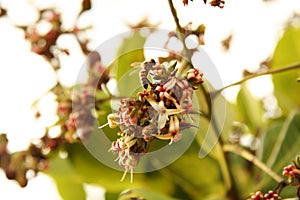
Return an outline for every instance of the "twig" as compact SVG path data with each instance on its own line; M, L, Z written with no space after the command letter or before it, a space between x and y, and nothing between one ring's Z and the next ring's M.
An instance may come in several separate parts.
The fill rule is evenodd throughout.
M218 94L225 89L229 88L230 87L238 85L249 80L257 77L271 74L275 74L279 73L296 69L300 68L300 64L299 62L287 66L276 69L266 71L254 74L247 76L243 79L239 81L226 86L211 93L216 94Z
M179 22L179 19L177 15L177 12L173 4L172 0L168 0L169 5L174 21L176 25L177 31L181 33L181 35L184 31L184 30L181 26Z
M176 29L178 34L177 35L178 39L182 42L183 46L182 56L183 58L183 62L181 66L182 66L178 71L179 75L183 70L187 69L186 68L189 64L191 59L191 55L189 54L189 50L186 45L185 40L185 30L180 24L176 9L175 8L172 0L168 0L169 5L174 21L176 25ZM187 60L188 58L188 62Z
M267 174L277 182L279 183L284 182L284 179L282 178L277 174L270 168L258 159L257 157L246 150L238 146L229 144L225 144L223 145L223 149L225 152L229 152L234 153L251 162Z

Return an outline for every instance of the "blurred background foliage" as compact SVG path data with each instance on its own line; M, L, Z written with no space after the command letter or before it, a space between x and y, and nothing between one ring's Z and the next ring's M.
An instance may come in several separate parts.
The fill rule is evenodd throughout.
M33 144L28 150L10 153L6 150L7 142L5 135L1 135L0 148L0 163L8 178L17 180L22 187L27 185L26 171L32 170L36 173L41 171L54 178L59 192L63 199L86 199L84 184L95 184L105 188L105 199L109 200L118 199L159 199L163 200L180 199L246 199L257 190L265 192L273 190L279 182L254 162L255 158L263 163L280 177L284 166L291 164L296 155L300 154L300 95L299 70L291 70L271 75L274 89L274 96L267 97L262 99L255 97L245 83L241 84L235 103L229 102L216 90L210 84L211 80L205 79L204 83L196 93L200 110L210 116L200 116L200 122L195 141L191 145L187 151L177 160L168 166L157 171L140 174L134 174L134 182L125 181L120 183L123 172L112 169L103 164L91 155L76 135L76 127L71 127L71 115L77 110L71 110L75 100L70 96L73 88L63 86L59 81L49 92L54 94L58 103L58 111L59 119L55 125L60 127L60 134L55 137L50 137L47 132L51 127L47 128L44 136L37 144ZM93 72L95 62L90 60L88 71L101 78L95 85L92 79L93 84L84 84L80 87L95 90L95 96L91 99L96 102L96 116L97 124L105 124L107 115L112 111L110 100L112 96L107 89L107 82L112 79L117 82L127 73L132 70L131 64L135 62L141 62L145 60L143 48L148 36L140 31L136 31L123 40L115 55L121 55L108 66L101 66L100 71ZM69 54L69 50L57 47L56 42L59 36L66 34L73 34L81 48L83 53L88 57L92 51L88 46L89 39L82 37L82 33L89 29L75 27L68 30L61 29L61 22L60 13L50 8L41 10L39 22L48 23L52 26L46 34L40 34L34 27L21 25L20 29L24 30L26 39L31 43L32 51L40 55L51 64L56 73L60 67L59 54ZM300 63L300 27L291 23L286 29L269 60L263 64L257 72L246 72L245 77L268 70L273 70ZM125 84L117 84L120 96L126 95L140 84L138 74L134 74ZM281 194L282 198L296 198L297 194L295 187L286 187ZM187 34L195 34L201 41L199 45L203 43L203 24L201 33L183 26ZM150 32L155 31L146 20L132 27L146 29ZM83 0L81 10L78 16L91 8L91 1ZM206 147L204 142L215 141L220 132L221 136L210 153L211 144ZM199 149L209 154L203 158L199 158ZM159 59L176 59L172 53ZM99 134L97 128L93 128L89 134L95 135ZM116 134L106 135L112 140L116 140ZM213 120L215 124L219 129L209 128ZM1 17L6 15L5 8L1 8ZM167 144L157 142L158 148ZM190 52L202 50L198 47ZM86 104L80 97L81 104ZM243 156L243 152L247 152L247 156ZM170 37L175 32L170 31ZM95 61L101 63L101 58ZM253 156L251 161L249 155ZM220 113L225 113L223 117Z

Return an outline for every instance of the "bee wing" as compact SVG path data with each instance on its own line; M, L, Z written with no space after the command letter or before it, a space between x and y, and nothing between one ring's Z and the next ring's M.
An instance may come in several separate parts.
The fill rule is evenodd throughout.
M129 74L129 76L131 76L135 73L137 73L140 69L142 63L140 62L135 62L131 64L131 68L132 67L136 68L132 70Z
M143 62L134 62L130 64L132 65L130 66L135 67L140 67L142 63Z

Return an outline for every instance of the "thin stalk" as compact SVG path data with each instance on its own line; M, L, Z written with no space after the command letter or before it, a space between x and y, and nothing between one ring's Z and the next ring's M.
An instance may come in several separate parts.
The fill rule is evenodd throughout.
M223 149L225 152L229 152L234 153L240 156L246 160L253 163L256 166L267 174L277 182L280 183L284 181L284 179L282 178L277 174L270 168L258 159L257 157L246 150L239 147L235 145L228 144L224 144L223 147Z
M186 45L185 42L185 33L184 35L185 30L180 24L176 9L174 6L173 2L172 0L168 0L169 5L174 21L176 25L176 30L178 34L177 35L178 39L182 42L183 46L183 61L181 66L182 66L178 71L179 74L181 74L181 72L185 70L187 66L188 66L191 59L191 55L189 54L189 50ZM187 61L188 58L188 63Z
M300 68L300 64L299 62L290 65L275 69L269 70L262 72L250 75L249 75L245 77L241 80L237 82L233 83L222 88L213 92L213 94L217 94L226 89L230 87L238 85L251 79L262 76L266 75L275 74L288 71L293 70Z
M173 4L172 0L168 0L169 5L174 21L175 22L177 31L181 33L181 35L184 31L184 30L181 26L179 22L179 18L178 17L177 12Z

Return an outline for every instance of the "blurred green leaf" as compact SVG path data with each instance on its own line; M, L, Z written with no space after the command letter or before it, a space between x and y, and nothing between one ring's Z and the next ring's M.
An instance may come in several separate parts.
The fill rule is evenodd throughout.
M261 146L262 150L259 150L260 154L259 155L263 162L272 169L275 173L281 174L284 167L292 163L296 155L300 153L300 147L299 149L300 139L300 114L298 110L293 110L283 122L279 121L270 126L268 130L266 131L262 140L262 144ZM262 182L261 180L258 186L263 188L272 189L273 185L276 184L269 176L264 176Z
M60 181L56 181L56 185L59 192L62 198L66 200L73 199L80 200L84 200L86 199L86 195L83 186L83 184L78 184L74 183L70 180L65 180L67 181L62 180L58 180Z
M235 109L234 105L227 101L222 95L218 95L212 100L210 95L205 93L204 90L210 91L214 91L214 89L207 81L203 88L195 91L196 95L198 101L194 101L200 105L196 105L198 106L202 114L200 120L199 129L196 138L201 148L200 151L200 157L206 156L209 153L210 156L217 158L216 151L212 151L214 146L217 144L219 137L222 137L225 141L228 140L229 131L234 120L235 116ZM210 103L208 106L207 102ZM209 100L207 101L205 99L205 98ZM210 121L213 119L215 121Z
M299 71L294 70L292 71L284 72L279 74L273 75L274 88L274 92L278 100L280 106L285 114L286 114L292 109L296 106L300 106L300 84L296 81L299 75ZM271 64L271 68L274 69L284 66L292 64L296 62L300 62L300 44L299 40L300 36L300 27L295 27L291 26L286 29L286 31L276 47Z
M270 156L275 143L277 139L283 124L283 121L276 121L269 125L268 129L266 131L263 135L262 140L262 145L260 145L258 150L257 153L259 159L263 162L267 162L267 161Z
M105 165L99 161L94 157L90 153L83 145L79 144L70 144L67 148L69 154L69 158L67 159L72 167L73 171L77 178L79 177L84 182L88 183L92 183L100 185L105 188L108 194L119 193L124 190L128 188L147 188L159 193L172 193L173 183L169 180L163 178L160 174L158 177L158 172L152 172L150 177L146 174L142 173L138 173L134 174L133 183L130 183L128 176L123 182L120 181L124 171L120 171L117 170ZM112 153L111 155L109 155L111 159L117 167L122 170L118 165L118 163L113 161L115 157ZM161 184L166 185L161 188ZM100 142L98 145L102 145Z
M250 91L246 86L247 85L243 84L237 96L237 110L239 114L241 119L248 127L252 134L256 135L263 124L262 118L263 114L263 110L262 105L258 99L254 98Z
M212 110L217 124L220 130L222 139L225 141L227 141L229 140L229 136L232 125L236 117L236 112L238 108L232 103L226 100L224 96L223 95L219 95L215 97L214 97Z
M114 200L118 199L120 193L118 192L105 192L105 200Z
M199 110L200 113L209 114L210 110L211 97L209 93L207 92L210 85L207 85L207 81L205 81L201 86L200 88L194 91L197 98L197 101L193 101L193 106L194 108L194 104L199 104L196 106L200 109Z
M85 200L85 192L83 186L83 181L81 177L77 175L72 166L72 165L68 159L63 159L58 156L58 154L57 154L50 158L50 168L47 172L47 174L54 178L55 181L57 185L58 190L60 194L63 199L72 199Z
M280 172L284 166L290 164L295 157L295 155L299 154L300 152L300 117L300 113L297 111L292 111L286 119L282 126L278 135L278 136L273 144L274 148L271 151L270 156L267 162L267 166L272 166L272 169L276 171L276 172Z
M98 184L106 188L107 191L114 192L119 192L129 187L134 187L139 185L142 178L142 174L136 174L134 177L134 182L131 184L127 178L123 183L120 180L123 174L123 172L111 168L103 164L90 154L83 145L79 144L73 144L69 145L67 149L69 154L69 158L74 170L85 182ZM113 153L111 156L112 160L114 159Z
M203 113L203 108L209 110L204 112L204 117L201 118L197 135L196 139L199 144L200 148L199 156L202 158L208 155L215 159L218 163L221 171L223 180L226 188L230 188L231 186L230 176L222 148L219 142L219 136L226 140L228 140L229 131L234 118L235 107L231 104L221 95L214 96L212 100L210 96L206 96L207 101L205 99L204 95L208 95L203 91L205 90L214 91L214 88L206 80L207 87L206 89L202 88L199 92L196 92L200 109ZM207 102L212 104L208 105L207 106Z
M144 53L143 49L146 38L139 33L138 31L134 31L128 38L126 38L120 47L117 53L118 57L113 64L114 67L116 71L116 79L118 82L118 88L120 96L124 96L133 95L128 93L132 92L131 93L137 89L140 88L139 79L139 75L138 70L136 73L130 74L129 71L136 70L130 65L133 63L138 62L142 62L146 59L144 57Z
M187 152L176 161L166 168L161 169L161 173L165 174L165 176L173 181L177 185L181 187L189 196L183 199L194 199L192 200L201 199L205 199L209 198L213 196L217 196L222 197L225 193L225 189L220 172L220 169L215 160L208 156L204 158L200 159L197 155L197 149L191 149Z

